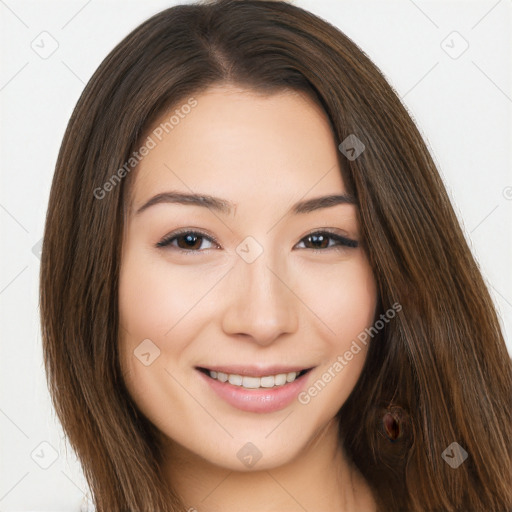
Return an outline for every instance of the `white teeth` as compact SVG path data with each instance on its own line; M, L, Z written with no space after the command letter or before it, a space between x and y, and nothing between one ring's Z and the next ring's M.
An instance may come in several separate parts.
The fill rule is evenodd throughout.
M252 389L260 387L260 379L261 378L244 376L242 380L242 385L243 387Z
M222 372L210 371L209 372L210 377L221 382L225 382L229 381L230 384L243 387L248 389L267 388L271 388L275 386L281 386L287 383L293 382L296 379L300 372L292 372L260 377L255 377L243 376L236 374L227 374Z
M286 378L287 382L291 382L296 379L297 372L291 372L287 374Z
M275 380L273 376L266 376L268 377L264 377L260 378L260 386L266 388L270 388L274 386L274 382Z
M228 379L229 383L233 385L240 386L242 385L243 380L242 376L238 375L230 374Z
M275 386L279 386L284 385L287 381L287 374L279 374L274 377L274 382Z

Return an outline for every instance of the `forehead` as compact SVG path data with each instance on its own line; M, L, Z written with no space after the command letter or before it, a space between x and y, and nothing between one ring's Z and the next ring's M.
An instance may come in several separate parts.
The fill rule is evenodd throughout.
M311 195L345 193L340 171L337 145L327 116L320 106L306 95L295 91L283 91L269 95L233 86L217 86L193 97L193 102L186 98L181 105L195 105L180 110L180 104L163 114L148 132L152 147L136 167L131 193L132 212L149 196L168 190L197 191L231 199L235 203L281 202L302 197L311 191Z

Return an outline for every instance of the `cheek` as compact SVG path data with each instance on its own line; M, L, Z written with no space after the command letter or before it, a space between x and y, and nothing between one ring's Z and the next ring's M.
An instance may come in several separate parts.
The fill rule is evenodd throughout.
M196 297L200 292L199 288L181 267L166 264L164 258L156 258L144 251L134 248L125 253L120 274L119 295L119 307L121 324L132 337L155 337L162 338L186 315L191 306L197 301Z
M126 379L138 383L134 394L140 394L142 389L161 378L170 358L178 358L187 345L186 337L177 335L183 323L181 319L186 315L190 300L186 298L189 289L184 283L179 271L170 272L169 268L163 268L159 262L149 258L144 251L134 248L124 253L122 262L119 285L119 317L120 321L119 344L120 359ZM151 364L144 366L144 358ZM148 357L141 355L150 353Z
M366 328L372 324L375 315L377 302L377 290L371 267L362 253L355 257L340 264L332 265L328 271L323 267L312 273L309 268L304 297L309 298L309 306L318 316L326 328L326 332L334 349L341 350L360 334Z
M141 411L156 425L164 424L168 419L161 405L168 400L177 400L179 389L166 371L171 366L170 362L179 359L186 349L187 339L179 329L187 322L180 322L190 307L184 297L188 289L180 279L179 269L171 273L169 266L165 268L144 250L134 247L127 249L123 255L119 284L119 305L120 328L118 344L122 371L125 383L131 396Z
M319 424L332 418L348 398L361 374L366 358L368 344L360 340L370 341L364 333L367 328L372 326L375 317L377 301L377 286L370 267L365 257L362 255L333 268L328 273L324 271L318 274L316 292L311 288L309 294L324 325L328 327L327 331L323 328L321 351L321 363L310 380L306 389L299 395L298 400L305 408L306 414L316 418ZM318 286L322 282L322 289L318 292Z

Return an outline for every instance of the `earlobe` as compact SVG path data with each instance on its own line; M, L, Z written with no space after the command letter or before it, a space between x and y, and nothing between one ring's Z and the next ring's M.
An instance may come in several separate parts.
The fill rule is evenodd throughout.
M394 441L398 439L402 434L401 427L399 420L390 412L386 412L383 418L383 423L384 431L386 435L390 441Z
M408 414L401 406L389 404L387 408L384 411L382 418L382 427L384 434L390 442L395 442L409 435L405 432L411 430L407 428L409 420Z

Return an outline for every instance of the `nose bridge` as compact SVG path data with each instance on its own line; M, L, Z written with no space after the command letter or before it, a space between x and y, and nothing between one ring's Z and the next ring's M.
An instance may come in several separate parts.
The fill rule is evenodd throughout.
M261 344L269 344L282 333L295 331L297 324L297 313L294 302L294 296L287 286L286 265L279 261L276 253L258 244L260 248L251 240L246 240L237 247L238 258L233 270L230 274L228 306L225 313L223 323L225 331L232 334L244 334L249 335L257 342Z
M238 262L242 279L247 285L247 299L251 298L250 303L253 304L259 301L263 301L258 307L265 306L269 308L275 307L283 301L287 302L289 300L288 291L284 284L286 280L285 276L281 276L276 264L275 259L267 252L268 256L261 255L253 263L242 262Z

